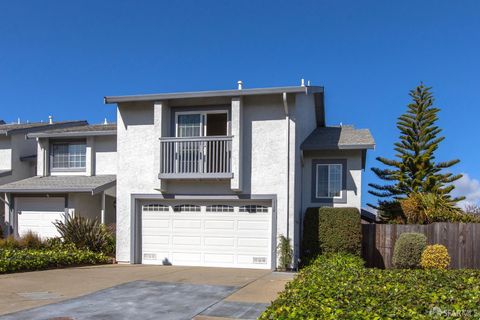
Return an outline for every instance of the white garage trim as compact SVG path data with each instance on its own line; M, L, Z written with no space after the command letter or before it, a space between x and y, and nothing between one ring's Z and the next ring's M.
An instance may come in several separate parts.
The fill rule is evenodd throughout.
M268 201L269 212L270 216L269 221L271 223L269 231L271 233L269 246L270 254L270 265L264 266L263 268L275 269L276 265L276 195L243 195L239 196L231 195L204 196L194 195L167 195L135 194L131 196L131 205L132 209L131 222L132 227L131 232L131 263L142 263L142 225L141 221L142 217L142 205L147 204L151 201L156 205L162 206L164 204L157 202L162 200L171 205L172 203L183 204L196 204L201 206L201 214L213 212L206 212L206 207L211 204L216 205L228 205L232 204L235 208L235 212L239 213L239 207L244 205L259 204ZM257 266L250 264L247 268L262 268L261 264ZM241 267L241 265L230 265L233 267ZM173 208L169 208L169 212L173 212ZM165 207L160 210L164 211ZM231 202L234 201L234 206Z

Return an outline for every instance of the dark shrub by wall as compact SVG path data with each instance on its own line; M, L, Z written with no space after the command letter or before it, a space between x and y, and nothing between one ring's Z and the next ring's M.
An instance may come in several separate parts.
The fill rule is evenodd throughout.
M316 256L321 253L341 252L359 255L361 251L361 222L360 213L357 208L330 208L324 207L322 208L311 208L307 209L304 220L304 225L302 247L302 260L304 264Z

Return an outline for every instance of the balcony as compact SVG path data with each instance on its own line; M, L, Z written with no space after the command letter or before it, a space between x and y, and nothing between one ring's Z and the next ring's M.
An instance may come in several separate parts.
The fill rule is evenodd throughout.
M202 136L200 137L176 137L160 138L160 168L159 179L231 179L233 175L231 168L231 158L232 136Z

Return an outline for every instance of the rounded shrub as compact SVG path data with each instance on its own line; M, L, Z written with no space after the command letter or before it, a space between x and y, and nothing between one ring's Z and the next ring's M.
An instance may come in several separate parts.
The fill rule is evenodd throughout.
M436 244L434 245L430 245L426 247L421 256L421 266L425 269L440 269L444 270L448 268L450 264L451 260L447 248L442 245Z
M403 233L397 240L395 245L393 254L392 261L394 267L400 269L416 269L421 267L420 263L422 254L425 249L427 245L427 240L425 234L415 233Z

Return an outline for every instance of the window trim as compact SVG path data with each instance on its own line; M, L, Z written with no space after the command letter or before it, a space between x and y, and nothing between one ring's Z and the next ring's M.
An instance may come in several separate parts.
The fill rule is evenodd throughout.
M316 173L315 174L316 178L315 185L315 197L318 199L331 199L329 198L337 199L341 199L344 191L343 180L342 182L343 170L343 164L339 163L324 164L320 163L315 165L315 169ZM328 182L327 186L328 190L327 189L327 194L330 194L330 167L333 166L340 166L340 171L342 176L340 178L341 187L339 196L332 196L334 197L327 196L323 196L325 197L318 196L318 168L321 166L327 166L328 170Z
M347 159L312 159L311 176L312 177L311 184L311 202L318 203L331 203L329 204L338 203L347 203ZM341 187L340 196L332 197L317 197L318 165L331 165L333 164L341 165Z
M54 168L53 165L54 159L53 150L53 146L61 144L65 145L74 144L85 144L85 148L87 149L87 142L85 139L70 139L68 140L55 140L50 142L49 145L49 166L50 172L86 172L88 159L87 158L87 150L85 152L86 159L85 160L85 165L84 167L70 168Z

